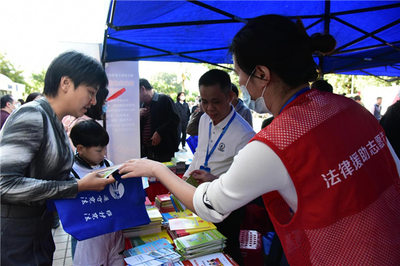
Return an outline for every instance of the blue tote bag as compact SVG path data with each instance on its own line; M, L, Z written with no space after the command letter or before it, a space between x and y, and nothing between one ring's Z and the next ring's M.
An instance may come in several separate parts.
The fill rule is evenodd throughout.
M79 192L75 199L62 199L54 200L58 213L65 231L79 240L79 241L124 229L150 223L150 221L144 204L145 200L145 196L141 178L135 178L121 179L121 175L114 173L113 176L117 182L108 185L102 192L90 191Z
M187 143L193 154L195 153L198 145L198 136L189 136L186 140Z

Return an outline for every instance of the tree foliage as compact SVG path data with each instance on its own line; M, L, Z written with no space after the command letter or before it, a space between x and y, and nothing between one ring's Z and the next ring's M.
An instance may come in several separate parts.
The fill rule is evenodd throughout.
M46 72L43 68L40 73L32 73L31 76L31 87L33 91L29 92L43 92L44 84L44 80Z
M184 91L187 96L189 94L188 90L183 88L184 82L188 77L187 75L183 74L182 75L181 82L178 78L177 74L174 73L160 72L151 77L149 81L150 83L154 88L156 92L161 93L168 95L175 101L176 101L177 95L179 92Z
M354 75L332 74L328 74L323 76L333 87L335 93L342 94L348 94L362 92L365 87L369 86L382 87L386 87L396 85L400 85L400 81L399 79L391 81L392 77L381 77L358 75Z
M43 70L39 73L32 73L31 77L31 81L32 82L28 83L23 75L24 71L16 68L13 63L6 58L6 54L0 53L0 73L10 78L14 82L26 85L25 86L25 91L24 96L25 96L33 92L42 92L44 85L45 70Z
M19 70L7 59L5 54L0 53L0 73L8 77L14 82L23 84L27 85L24 78L22 70Z

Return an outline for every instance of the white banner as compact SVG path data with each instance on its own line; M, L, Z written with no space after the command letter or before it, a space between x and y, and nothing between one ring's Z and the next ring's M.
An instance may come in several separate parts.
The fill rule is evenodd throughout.
M139 98L139 83L138 62L126 61L106 63L105 69L109 80L109 93L108 98L118 95L115 99L109 100L107 104L108 108L106 114L106 128L110 138L110 142L107 149L107 157L115 164L119 164L133 158L140 158L140 126L139 111L140 107Z

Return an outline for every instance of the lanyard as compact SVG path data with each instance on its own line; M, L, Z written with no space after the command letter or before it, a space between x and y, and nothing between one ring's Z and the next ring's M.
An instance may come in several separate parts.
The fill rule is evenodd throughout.
M209 151L209 144L208 142L207 148L207 152L204 165L205 166L207 167L208 166L208 162L211 156L215 150L219 142L222 138L226 132L234 118L235 118L236 112L234 112L231 118L221 133L210 152ZM212 121L209 125L209 142L211 138L211 127Z
M311 89L308 87L306 87L302 89L292 96L284 105L281 109L279 113L280 114L286 106L300 95L305 92Z

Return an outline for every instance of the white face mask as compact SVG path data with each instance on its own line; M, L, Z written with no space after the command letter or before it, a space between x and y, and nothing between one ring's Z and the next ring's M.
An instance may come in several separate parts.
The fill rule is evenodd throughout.
M255 70L255 68L249 77L246 83L246 85L241 85L240 88L242 92L243 96L243 102L252 110L256 112L261 114L266 113L272 114L266 105L263 96L265 92L266 88L266 85L263 91L261 96L255 100L255 101L251 99L251 96L248 91L247 88L249 81Z
M185 100L185 96L180 96L180 101L184 101Z

